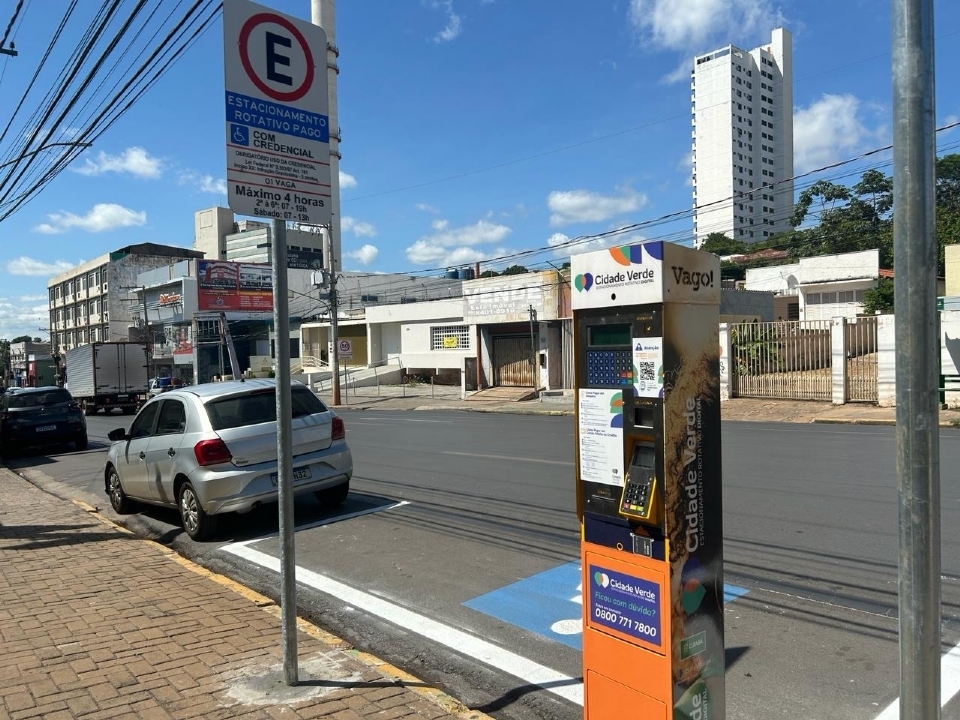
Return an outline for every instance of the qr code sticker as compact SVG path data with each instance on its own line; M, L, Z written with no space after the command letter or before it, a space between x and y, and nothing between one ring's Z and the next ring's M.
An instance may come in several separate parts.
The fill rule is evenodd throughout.
M640 362L638 365L638 372L639 380L644 381L654 382L656 378L655 366L654 362Z

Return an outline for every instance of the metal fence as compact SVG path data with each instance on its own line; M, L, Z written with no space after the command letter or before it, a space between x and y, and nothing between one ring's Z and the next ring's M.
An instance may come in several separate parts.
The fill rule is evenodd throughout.
M831 320L816 320L812 321L788 321L738 324L731 326L732 361L731 376L734 386L734 395L741 397L818 400L828 401L832 399L831 348Z
M848 402L878 402L878 373L877 316L848 319L845 328L846 386L845 395Z

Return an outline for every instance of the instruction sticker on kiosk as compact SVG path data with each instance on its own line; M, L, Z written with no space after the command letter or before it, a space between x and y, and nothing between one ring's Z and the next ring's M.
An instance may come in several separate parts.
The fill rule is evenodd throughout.
M623 396L620 390L583 389L579 390L579 455L581 480L618 486L623 486Z
M657 646L661 646L660 589L657 584L590 564L589 619L594 624L601 625Z
M655 398L663 398L664 389L663 380L663 340L659 337L633 338L634 389L638 397Z

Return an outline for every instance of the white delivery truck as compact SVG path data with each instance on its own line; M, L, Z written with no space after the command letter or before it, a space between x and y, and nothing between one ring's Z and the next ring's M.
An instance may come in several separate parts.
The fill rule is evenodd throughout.
M104 342L79 346L66 352L66 380L69 391L81 405L85 415L91 415L102 409L107 411L120 407L125 415L137 411L147 397L149 386L149 373L148 350L146 343L128 342Z

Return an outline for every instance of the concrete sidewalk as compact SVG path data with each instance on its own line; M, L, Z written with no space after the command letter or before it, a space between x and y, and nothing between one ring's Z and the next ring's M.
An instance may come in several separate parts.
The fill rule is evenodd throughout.
M425 718L450 720L488 717L370 656L352 651L346 643L302 621L298 639L300 685L290 688L284 683L279 608L273 602L185 560L161 546L128 533L87 508L49 496L10 471L0 468L0 697L0 719L168 720L174 718L236 718L274 720L323 717L338 720Z

